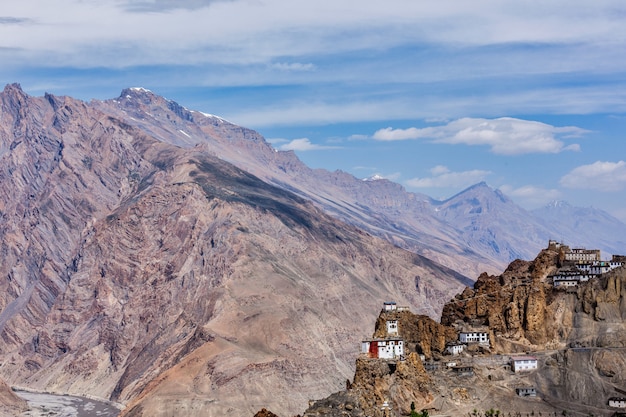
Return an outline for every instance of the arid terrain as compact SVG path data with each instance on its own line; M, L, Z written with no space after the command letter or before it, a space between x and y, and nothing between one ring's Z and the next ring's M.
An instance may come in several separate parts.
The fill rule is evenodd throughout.
M466 295L477 300L475 293L514 257L523 257L539 240L555 232L484 184L479 184L444 202L435 202L386 180L363 181L344 173L309 169L291 152L277 152L258 134L217 117L190 110L141 88L125 89L116 100L86 102L63 96L31 97L14 83L0 92L0 231L2 259L0 266L0 377L10 386L110 400L125 405L122 416L199 416L252 415L264 406L282 416L301 414L311 399L323 398L340 389L355 373L355 354L362 338L370 334L382 300L394 300L426 318L439 318L443 309L456 319L470 313L464 297L446 310L444 304L466 289L482 271L488 271ZM592 343L596 331L609 331L623 310L597 300L598 289L554 303L542 286L529 291L516 290L513 305L505 287L496 307L507 306L503 317L519 318L492 324L503 333L494 346L539 346L555 337ZM559 311L568 331L546 325L550 314ZM5 390L13 408L23 406Z

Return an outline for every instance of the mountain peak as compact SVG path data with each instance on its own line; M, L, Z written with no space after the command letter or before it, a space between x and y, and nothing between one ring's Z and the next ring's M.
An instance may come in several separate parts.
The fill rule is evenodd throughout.
M158 96L151 91L145 88L141 87L132 87L123 89L118 99L123 99L140 98L144 100L150 100Z
M490 196L494 196L506 204L509 200L500 190L491 188L486 182L482 181L463 190L451 197L443 201L442 203L445 203L468 197L473 198L487 198Z
M20 84L18 83L12 83L6 85L3 92L7 93L8 92L14 91L18 91L23 93L23 91Z
M549 208L570 208L571 206L569 203L563 200L554 200L552 201L551 201L544 207Z

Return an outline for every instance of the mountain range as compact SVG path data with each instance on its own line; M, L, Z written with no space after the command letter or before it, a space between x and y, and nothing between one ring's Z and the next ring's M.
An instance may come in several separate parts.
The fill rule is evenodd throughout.
M381 300L393 299L419 313L438 317L445 302L469 284L483 271L498 271L512 259L531 257L552 238L613 253L626 253L625 225L600 210L569 208L565 203L534 212L524 211L500 192L480 183L443 202L408 191L389 180L360 180L344 172L309 169L293 152L278 152L255 132L214 116L191 110L142 88L126 88L117 99L88 102L61 96L30 97L14 83L0 92L0 235L2 239L0 277L0 378L11 384L47 391L95 396L126 404L125 415L142 416L250 414L264 406L290 416L304 409L309 399L325 397L353 374L355 348L373 320Z

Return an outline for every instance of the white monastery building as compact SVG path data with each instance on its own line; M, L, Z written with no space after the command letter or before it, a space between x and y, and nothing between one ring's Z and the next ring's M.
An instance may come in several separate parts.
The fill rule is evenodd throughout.
M488 332L480 331L475 331L465 332L459 332L459 341L462 343L470 343L489 344L489 336Z
M515 357L511 357L511 366L513 371L516 372L536 370L538 367L538 362L536 357L530 356L519 356Z
M626 398L609 398L609 399L608 403L609 407L618 408L626 408Z
M387 334L391 336L396 335L396 337L399 333L398 328L398 320L387 320L386 322L386 326Z
M564 259L567 261L582 262L586 262L601 261L601 255L600 250L589 250L582 248L574 248L564 254Z
M461 343L448 343L446 347L446 352L447 352L452 355L457 355L464 351L465 345L466 344Z
M369 358L386 359L397 359L404 355L404 341L400 338L389 338L385 339L375 339L362 341L361 348L361 353L367 354Z
M396 311L397 307L397 306L396 302L384 302L383 309L385 311Z

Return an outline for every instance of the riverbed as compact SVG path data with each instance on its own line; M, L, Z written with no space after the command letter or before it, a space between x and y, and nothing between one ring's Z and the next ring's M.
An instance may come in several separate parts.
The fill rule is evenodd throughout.
M14 391L17 395L25 399L28 403L30 410L20 415L19 417L116 417L121 411L110 403L81 397L22 391Z

